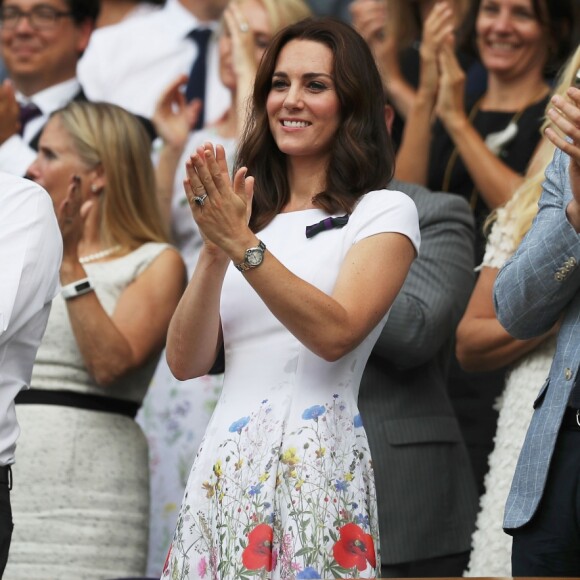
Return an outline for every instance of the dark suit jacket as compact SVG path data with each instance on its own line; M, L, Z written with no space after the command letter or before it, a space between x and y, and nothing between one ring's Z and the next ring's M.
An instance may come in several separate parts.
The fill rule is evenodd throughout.
M421 249L392 308L386 325L370 357L363 375L359 397L359 407L369 442L376 480L380 530L382 563L387 565L405 563L468 551L478 506L478 497L468 456L446 389L447 370L456 327L466 307L474 282L473 245L474 237L473 220L467 203L460 196L432 192L415 185L393 182L390 187L407 193L417 205L421 232Z

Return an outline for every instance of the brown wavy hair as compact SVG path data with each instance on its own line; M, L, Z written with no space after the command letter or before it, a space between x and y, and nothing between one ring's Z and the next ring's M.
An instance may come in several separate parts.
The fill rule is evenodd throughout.
M394 172L394 153L385 122L381 79L371 52L363 38L350 26L332 18L308 18L283 29L274 37L261 62L255 79L251 109L238 150L236 168L247 166L248 174L255 178L253 205L250 226L254 232L260 231L289 203L290 193L285 154L279 150L270 131L266 104L279 54L284 46L292 40L306 40L321 43L333 52L333 79L340 106L340 123L332 146L326 181L326 188L313 198L314 203L330 213L343 212L350 213L358 199L368 191L386 188Z

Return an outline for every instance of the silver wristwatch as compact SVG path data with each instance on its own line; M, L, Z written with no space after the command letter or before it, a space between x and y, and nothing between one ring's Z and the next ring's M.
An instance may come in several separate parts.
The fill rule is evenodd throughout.
M258 246L250 248L245 251L244 262L234 265L239 271L244 272L250 269L258 267L262 262L264 257L264 253L266 249L265 244L260 240L258 240Z

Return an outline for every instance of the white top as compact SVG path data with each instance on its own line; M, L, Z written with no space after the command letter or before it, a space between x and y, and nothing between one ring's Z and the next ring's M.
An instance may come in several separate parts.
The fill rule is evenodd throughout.
M252 547L240 553L239 547L254 543L248 534L260 522L263 529L273 523L272 548L281 555L268 578L297 577L329 576L321 571L330 569L338 526L356 522L367 543L371 533L378 548L376 505L370 455L357 407L360 379L370 352L387 319L386 315L358 346L336 361L327 362L307 348L275 317L244 276L231 264L226 273L221 294L220 311L225 351L224 387L191 471L173 542L168 577L197 578L195 571L207 568L207 577L219 577L218 562L227 577L245 576L243 566L252 566ZM400 191L372 191L361 198L344 227L327 230L307 239L304 228L329 217L323 209L313 209L278 214L258 235L277 259L299 277L330 296L348 251L362 239L388 231L406 235L418 250L420 240L417 211L411 199ZM376 578L376 568L371 562L357 577ZM377 260L389 261L389 256L377 256Z
M180 75L189 73L198 51L196 43L186 36L201 23L177 0L169 0L163 9L135 19L125 20L117 24L96 30L92 35L89 45L78 66L78 75L87 97L94 102L104 100L119 105L136 114L151 118L157 101L165 88ZM219 118L230 104L230 93L219 81L219 62L217 38L213 37L208 48L207 80L205 104L205 120L209 123ZM217 30L217 22L204 23L204 26Z
M28 145L45 125L51 113L67 105L80 91L78 80L73 78L43 90L28 98L17 92L16 97L19 102L23 104L34 103L43 113L39 116L31 120L26 124L23 137L17 134L12 136L0 146L0 171L4 171L15 175L24 176L38 153Z
M31 384L34 389L65 390L111 397L140 403L145 394L158 359L157 355L151 357L141 366L126 374L116 382L105 389L97 385L87 369L73 332L64 298L60 294L55 298L48 323L45 336L39 349L34 366ZM86 264L84 267L100 302L109 317L114 313L118 300L125 289L164 251L171 247L166 244L150 242L144 244L132 252L119 258L106 261Z
M13 464L15 445L19 432L13 401L18 392L30 382L32 368L36 353L46 326L52 300L59 288L59 270L62 257L62 241L51 200L46 191L34 182L0 172L0 436L0 465Z

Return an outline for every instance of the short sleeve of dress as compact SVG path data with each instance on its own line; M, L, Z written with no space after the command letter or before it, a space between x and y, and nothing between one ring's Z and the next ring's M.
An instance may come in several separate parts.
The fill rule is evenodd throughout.
M513 253L515 248L512 232L513 232L513 219L511 219L509 214L503 206L497 210L497 218L493 225L489 235L483 260L481 267L500 269Z
M349 220L349 226L353 233L353 245L365 238L381 233L399 233L405 235L411 242L419 254L420 240L420 235L417 209L411 198L402 192L387 189L372 191L363 196L355 208Z

